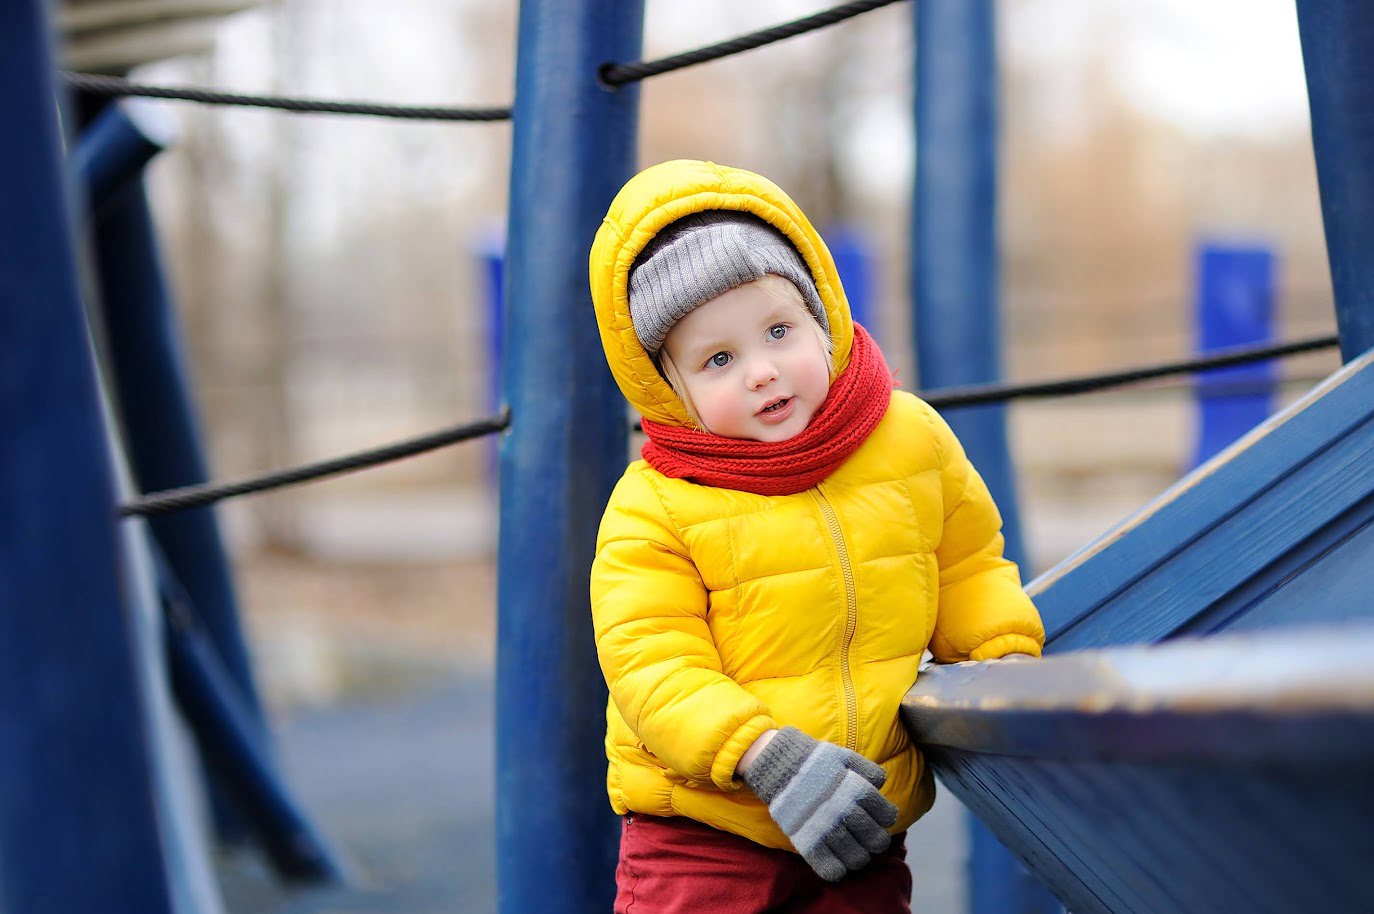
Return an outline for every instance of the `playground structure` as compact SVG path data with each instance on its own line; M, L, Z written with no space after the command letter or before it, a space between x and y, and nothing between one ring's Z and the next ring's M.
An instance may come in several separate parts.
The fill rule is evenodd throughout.
M0 418L12 435L0 453L4 516L16 519L3 551L5 700L0 908L17 911L206 911L216 907L204 836L188 812L188 750L174 721L173 696L213 772L223 820L247 822L286 876L341 879L341 868L276 776L212 516L213 492L133 499L125 461L148 491L202 483L206 479L165 292L161 286L137 167L156 148L112 106L68 105L68 123L84 127L65 158L52 100L57 89L43 4L26 0L0 15L3 66L17 89L1 114L7 134L34 138L10 149L0 197L13 218L0 239L0 325L6 375ZM643 4L543 2L522 3L515 106L503 415L424 442L430 446L503 429L498 735L498 875L502 911L604 910L611 888L615 825L599 792L602 686L588 636L585 579L600 508L624 461L627 427L590 322L572 317L585 307L585 244L614 191L632 171L637 95L632 82L664 68L605 66L638 57ZM1300 15L1344 370L1307 399L1201 469L1137 518L1034 584L1056 651L1307 622L1347 623L1367 615L1373 505L1369 347L1374 344L1374 212L1373 15L1355 2L1300 2ZM969 693L962 670L933 670L914 694L938 771L1074 910L1212 910L1268 858L1246 853L1243 827L1225 833L1236 847L1218 860L1163 854L1169 830L1143 816L1128 869L1085 852L1115 832L1063 796L1111 795L1105 749L1084 736L1069 776L1037 762L1046 749L1023 720L954 726L969 711L941 698ZM917 4L918 163L913 280L922 389L995 381L997 361L992 5L940 0ZM1369 683L1342 665L1282 734L1299 733L1318 757L1314 775L1331 787L1371 758ZM1369 848L1368 789L1345 794L1357 815L1312 819L1305 869L1263 868L1275 890L1249 889L1259 909L1294 910L1288 887L1342 865L1319 857L1331 846ZM1016 504L1000 408L952 413L950 418L1002 503ZM88 336L65 186L76 175L94 244L101 309ZM1059 660L998 672L1005 702L1047 694L1034 677L1053 676ZM1300 896L1316 910L1368 910L1368 889L1328 878L1327 893ZM1132 809L1131 783L1201 791L1188 777L1159 774L1149 752L1114 795ZM1331 634L1305 639L1312 662L1364 643L1364 637ZM1253 737L1254 755L1206 758L1223 775L1292 742ZM1295 805L1310 794L1265 781L1292 826ZM1060 730L1097 726L1071 695ZM1043 899L983 900L981 911L1030 910ZM1007 864L983 850L984 880L1002 886ZM1224 712L1263 721L1271 705L1240 702ZM1022 556L1014 511L1008 511L1008 550ZM1323 723L1350 735L1325 751ZM1170 894L1167 883L1188 884L1191 861L1196 893ZM542 836L547 853L527 853L530 834ZM553 751L570 762L553 770L544 761ZM1344 680L1354 694L1330 707ZM1259 641L1254 658L1279 650Z

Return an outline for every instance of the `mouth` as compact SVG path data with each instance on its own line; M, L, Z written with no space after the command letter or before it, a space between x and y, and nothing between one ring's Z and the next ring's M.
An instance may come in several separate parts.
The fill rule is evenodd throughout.
M758 412L762 415L772 415L784 411L793 400L789 397L773 399Z

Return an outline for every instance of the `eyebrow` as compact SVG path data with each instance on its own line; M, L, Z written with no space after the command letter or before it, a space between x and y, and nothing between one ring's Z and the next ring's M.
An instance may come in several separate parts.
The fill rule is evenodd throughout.
M806 318L811 315L805 305L790 301L776 301L766 313L766 322L773 323L779 319L798 318Z
M760 325L766 327L785 320L792 321L810 319L810 313L804 304L785 300L773 301L763 315ZM690 363L696 365L718 352L731 348L727 342L718 338L713 338L688 347L684 353Z
M687 361L696 368L708 357L730 348L724 340L714 339L690 346L685 353Z

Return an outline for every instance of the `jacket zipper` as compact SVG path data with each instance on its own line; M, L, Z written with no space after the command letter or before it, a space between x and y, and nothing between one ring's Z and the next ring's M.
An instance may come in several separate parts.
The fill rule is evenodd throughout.
M854 573L837 513L818 487L815 493L838 552L845 589L846 611L846 620L840 655L841 682L843 687L847 718L846 722L845 747L857 752L857 696L850 664L850 649L857 627L857 597Z

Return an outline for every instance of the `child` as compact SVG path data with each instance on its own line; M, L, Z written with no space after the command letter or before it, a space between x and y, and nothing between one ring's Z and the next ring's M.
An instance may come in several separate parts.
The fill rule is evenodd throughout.
M601 525L590 583L596 642L609 693L606 742L610 803L623 818L616 912L910 911L910 875L904 862L903 833L933 803L934 782L897 716L927 647L939 663L1040 654L1044 631L1013 564L1003 557L998 510L950 429L928 404L894 387L880 351L850 314L831 257L805 216L781 190L758 175L701 161L671 161L631 178L614 200L591 249L591 286L603 347L620 389L641 414L648 440L613 492Z

